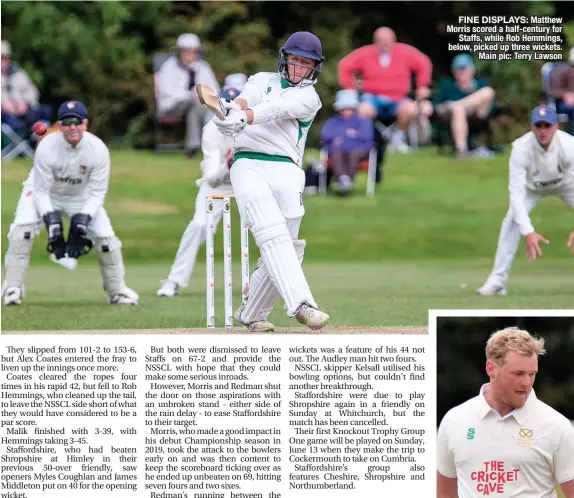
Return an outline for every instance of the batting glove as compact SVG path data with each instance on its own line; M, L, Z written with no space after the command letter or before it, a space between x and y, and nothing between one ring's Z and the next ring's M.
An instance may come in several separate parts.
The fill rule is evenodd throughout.
M223 121L218 120L214 120L215 123L219 131L223 134L227 136L233 137L239 135L243 130L247 124L248 119L245 111L232 110L228 115Z
M221 103L224 108L228 110L228 112L233 111L233 110L240 111L242 110L241 106L234 101L227 101L226 99L222 98L221 99Z

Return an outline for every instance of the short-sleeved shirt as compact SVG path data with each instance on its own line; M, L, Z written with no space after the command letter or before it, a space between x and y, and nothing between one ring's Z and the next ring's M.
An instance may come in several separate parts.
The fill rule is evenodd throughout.
M524 406L503 417L490 407L484 396L484 385L478 396L448 411L439 426L437 446L437 471L445 477L457 479L459 498L468 498L488 495L507 498L556 498L555 487L560 483L574 480L574 429L568 419L538 399L532 389Z

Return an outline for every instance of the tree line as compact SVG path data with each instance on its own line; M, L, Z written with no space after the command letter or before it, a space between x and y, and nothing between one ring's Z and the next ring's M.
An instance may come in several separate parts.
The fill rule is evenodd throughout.
M564 17L565 52L574 42L574 8L567 2L401 2L384 3L361 2L172 2L163 0L151 2L2 2L2 21L3 37L12 43L14 60L23 66L41 90L43 101L56 106L63 100L74 98L84 100L91 113L91 129L110 142L116 139L125 145L144 146L151 143L154 96L151 61L154 53L171 50L179 33L196 32L202 40L204 57L212 66L220 82L230 72L276 71L279 48L291 32L299 30L311 30L321 38L326 59L317 87L324 105L311 132L308 144L315 145L323 121L332 115L332 103L337 89L337 62L355 48L371 42L373 31L384 24L393 28L399 41L412 44L425 52L433 60L435 83L441 75L447 75L453 54L448 52L448 45L455 35L446 32L446 26L455 23L459 15L560 15ZM530 108L541 96L540 69L542 64L523 61L479 61L477 70L488 76L506 110L500 131L501 141L522 132Z

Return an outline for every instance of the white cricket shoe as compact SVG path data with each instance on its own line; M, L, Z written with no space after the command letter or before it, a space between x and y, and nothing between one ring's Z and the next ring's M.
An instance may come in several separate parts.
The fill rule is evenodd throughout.
M179 287L178 284L170 280L166 280L162 282L162 285L156 294L159 297L174 297L178 295L178 291Z
M19 305L22 303L23 293L22 289L17 287L8 287L4 293L4 303L6 306L13 305Z
M481 296L485 296L498 295L505 296L507 295L507 291L503 285L488 283L488 282L478 289L477 288L476 294Z
M406 154L410 153L410 148L406 143L402 142L397 142L389 144L388 149L391 153L397 152L402 154Z
M275 326L271 322L264 320L258 321L254 321L250 323L244 322L241 318L241 314L243 310L245 305L243 303L240 308L234 313L234 319L246 327L247 327L250 332L272 332L275 330Z
M329 315L317 309L312 307L307 304L302 304L297 311L295 315L295 318L299 323L307 325L310 329L315 330L319 330L326 324L329 319Z
M136 292L129 288L125 287L122 293L116 295L112 297L108 297L108 303L118 305L138 305L139 296Z

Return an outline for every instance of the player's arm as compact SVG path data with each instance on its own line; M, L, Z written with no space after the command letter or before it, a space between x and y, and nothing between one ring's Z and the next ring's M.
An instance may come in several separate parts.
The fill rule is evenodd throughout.
M437 498L458 498L458 493L457 478L449 478L444 476L439 472L437 470Z
M58 260L65 256L65 243L63 235L63 227L61 215L60 211L55 211L50 198L50 190L54 181L53 173L48 160L49 147L40 143L34 157L34 164L32 178L32 183L33 197L36 209L40 216L43 220L48 233L48 238L47 251L55 255Z
M548 244L548 240L536 232L532 224L526 205L526 181L527 173L526 164L527 158L523 148L523 143L517 147L513 147L510 159L509 170L509 188L510 206L513 214L513 218L519 227L521 234L525 237L526 247L526 254L529 260L535 260L537 256L543 255L539 245L541 243Z
M92 218L103 204L109 186L110 168L110 156L108 148L104 146L99 152L99 159L90 173L88 181L89 196L84 205L81 213L88 215Z
M38 146L34 158L34 164L32 178L34 203L39 214L42 218L46 213L53 212L54 210L50 197L50 191L54 182L54 176L48 158L49 149L46 142L41 142Z
M458 498L457 473L452 450L450 446L449 435L452 432L450 428L451 424L451 419L448 412L440 423L437 438L437 498Z
M232 101L240 106L242 110L244 110L251 106L254 106L258 104L262 101L262 95L263 93L261 85L263 83L259 80L262 78L257 75L251 75L247 81L243 90L238 97L237 97Z
M269 101L260 103L245 110L249 124L258 124L280 119L297 119L306 121L312 120L321 107L320 99L316 93L311 92L301 95L294 92L289 97L281 98L276 98Z
M561 483L560 485L561 489L565 496L565 498L574 498L574 479L569 481Z
M525 236L536 231L534 230L526 205L526 188L527 178L526 155L521 147L514 146L512 150L509 165L509 192L510 206L512 210L514 221L518 224L521 234Z

